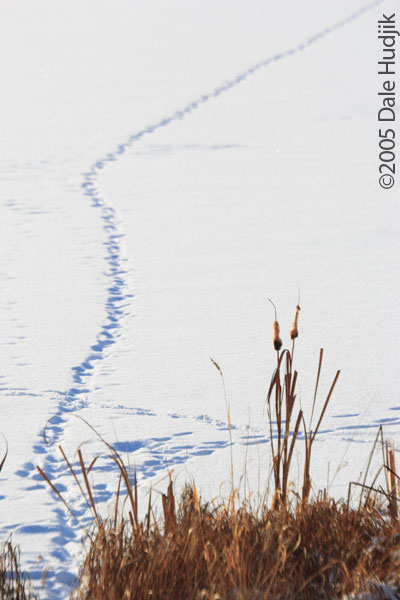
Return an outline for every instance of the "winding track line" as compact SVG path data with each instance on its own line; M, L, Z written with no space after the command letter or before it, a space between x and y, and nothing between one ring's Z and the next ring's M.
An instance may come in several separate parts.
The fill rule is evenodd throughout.
M282 60L302 51L360 17L365 13L386 0L375 0L349 16L317 33L303 42L284 52L276 54L255 64L245 71L210 92L199 97L172 114L130 135L125 142L118 145L116 149L94 163L84 177L81 185L85 193L90 199L93 207L99 209L104 229L107 235L106 247L107 251L106 260L110 282L106 304L107 318L99 333L88 357L78 365L72 368L74 384L65 394L62 404L63 411L74 410L76 397L89 392L87 385L93 372L96 361L104 359L107 349L117 341L127 303L132 296L127 293L128 285L125 277L126 273L123 267L125 261L122 257L121 242L124 236L119 232L115 209L107 203L98 190L97 186L100 173L109 163L114 162L134 144L146 136L176 121L186 117L206 103L227 92L241 83L249 77L274 62Z
M96 363L105 359L111 346L115 344L119 337L127 306L132 295L128 293L128 285L122 252L123 234L119 231L116 211L98 191L98 181L102 170L110 163L114 162L134 144L146 136L178 120L185 118L204 104L236 87L252 75L273 63L285 59L302 51L359 18L368 11L382 3L386 0L376 0L361 8L349 16L315 34L303 42L285 51L274 55L256 63L245 71L206 94L199 97L170 115L132 134L113 151L94 163L83 176L82 187L85 195L90 199L93 208L97 209L106 234L106 259L109 280L108 295L106 301L106 319L93 344L87 357L79 364L73 367L73 384L61 397L58 410L49 424L48 431L54 445L61 437L63 430L62 426L68 413L73 412L86 405L85 395L91 392L89 387ZM43 468L53 481L57 481L57 476L64 474L65 470L62 465L56 463L48 449ZM50 577L48 590L51 594L54 578ZM58 510L57 519L65 520Z

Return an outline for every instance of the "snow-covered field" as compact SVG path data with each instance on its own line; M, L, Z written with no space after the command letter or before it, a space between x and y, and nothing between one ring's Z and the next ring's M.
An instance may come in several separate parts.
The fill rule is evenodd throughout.
M42 597L50 600L66 598L80 558L82 531L47 488L34 468L39 463L85 522L86 511L58 450L60 444L72 459L79 443L86 457L105 452L80 415L136 465L142 498L151 485L163 491L169 468L181 482L194 476L204 495L218 495L220 484L229 480L229 435L221 378L209 359L214 358L223 370L232 419L233 451L238 483L246 461L250 485L254 490L268 482L268 454L265 395L276 360L271 343L273 313L268 297L275 301L285 343L301 288L300 336L296 348L301 404L309 414L320 346L326 349L321 391L326 393L337 368L343 370L314 452L313 470L315 486L326 486L328 461L332 494L346 495L348 482L359 476L380 423L388 437L399 438L399 205L398 189L382 190L378 184L377 19L396 11L394 0L370 4L352 0L277 3L268 1L120 0L3 0L0 4L1 141L0 218L0 424L10 450L1 477L0 539L12 536L22 547L24 566L39 586L44 567L50 569ZM92 470L98 498L105 509L118 484L112 467L104 458Z

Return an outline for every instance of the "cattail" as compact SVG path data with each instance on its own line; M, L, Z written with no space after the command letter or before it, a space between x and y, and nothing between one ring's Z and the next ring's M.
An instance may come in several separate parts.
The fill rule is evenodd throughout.
M282 345L282 341L279 334L280 330L278 321L275 320L273 324L273 342L274 348L277 352L281 349Z
M300 306L298 305L297 304L296 309L295 317L294 319L291 331L290 332L290 338L293 340L298 337L298 318L300 310Z
M269 302L273 305L275 313L275 319L273 325L273 342L274 348L277 352L281 349L282 345L282 341L280 337L280 331L279 324L277 320L277 312L276 307L272 300L268 298Z

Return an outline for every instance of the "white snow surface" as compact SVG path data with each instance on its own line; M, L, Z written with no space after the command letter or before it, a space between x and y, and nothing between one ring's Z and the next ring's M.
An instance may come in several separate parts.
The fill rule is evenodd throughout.
M399 199L397 187L385 191L378 187L377 19L396 10L395 1L364 3L360 0L306 0L297 3L227 0L112 0L3 0L0 4L1 139L0 216L0 428L8 443L8 456L1 475L0 540L10 536L21 546L23 565L46 600L67 598L82 555L81 539L89 514L57 448L60 444L76 467L79 443L86 460L102 455L91 472L101 510L105 514L117 488L117 475L95 435L77 416L84 418L136 467L143 508L150 485L163 492L171 469L178 487L193 477L205 498L229 491L230 454L228 420L221 378L209 358L216 360L223 372L231 416L236 485L242 486L245 467L248 489L262 491L268 482L270 469L265 397L276 359L271 343L273 311L267 299L275 301L285 345L301 288L300 336L296 346L296 366L299 371L299 404L310 415L320 347L326 349L318 399L320 407L338 368L341 375L314 449L312 472L315 489L326 486L338 497L346 496L348 482L359 478L379 426L395 441L399 438ZM34 466L40 465L76 511L82 525L77 525L38 474ZM40 583L45 568L49 570L45 586Z

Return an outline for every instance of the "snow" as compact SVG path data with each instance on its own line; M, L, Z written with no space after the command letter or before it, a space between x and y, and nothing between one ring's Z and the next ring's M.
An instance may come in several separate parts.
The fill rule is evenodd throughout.
M320 403L338 368L341 375L314 451L312 470L316 487L328 483L333 494L345 497L349 480L356 480L365 464L379 424L395 441L399 430L398 363L400 333L397 241L399 217L396 187L383 191L377 184L377 59L376 22L382 12L395 12L393 2L366 4L353 0L325 3L309 0L288 6L260 2L126 1L4 1L0 6L0 58L3 88L0 196L0 351L1 429L10 447L1 482L1 540L12 534L23 550L24 567L39 586L45 565L49 570L42 598L66 598L80 559L82 531L48 489L34 468L38 463L62 491L85 527L87 511L57 448L60 443L71 459L79 443L88 459L98 452L108 454L79 416L84 418L136 466L142 499L151 485L163 490L171 467L178 482L194 477L203 494L215 496L229 485L230 451L226 409L221 378L210 357L222 367L231 412L234 461L238 486L246 464L248 484L255 491L269 482L265 395L276 360L271 344L273 312L267 297L275 301L285 344L301 289L300 335L296 348L301 404L309 415L320 347L325 349ZM105 511L118 482L106 457L92 469L98 498Z

